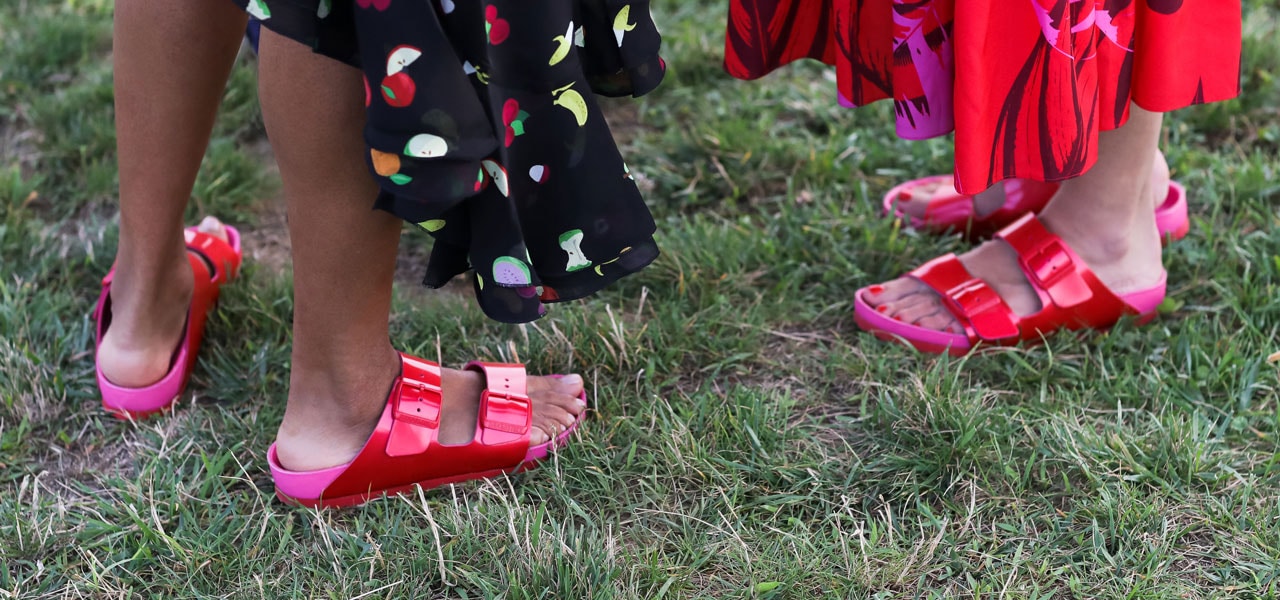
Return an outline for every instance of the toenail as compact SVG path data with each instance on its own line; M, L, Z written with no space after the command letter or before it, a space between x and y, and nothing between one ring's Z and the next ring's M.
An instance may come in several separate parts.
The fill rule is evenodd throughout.
M898 196L898 200L910 200L912 197L911 193L907 191L901 191Z
M876 310L881 313L885 313L889 310L887 305L881 305L876 307Z
M582 383L582 379L580 375L574 374L570 374L562 378L562 382L572 385Z
M884 287L880 285L873 285L868 288L868 292L873 295L878 295L884 292Z

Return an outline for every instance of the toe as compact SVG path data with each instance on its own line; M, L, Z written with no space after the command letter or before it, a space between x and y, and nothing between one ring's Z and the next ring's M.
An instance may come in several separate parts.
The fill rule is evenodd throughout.
M211 216L207 216L197 225L197 230L203 233L217 237L224 241L228 241L228 235L224 225L218 218Z
M923 294L916 294L892 305L894 309L889 314L896 319L909 324L919 324L921 320L935 315L944 310L937 296L930 296Z
M541 411L536 415L531 434L531 443L536 444L545 443L570 427L575 422L576 418L560 406L549 404L543 406Z
M931 330L955 334L962 334L963 330L956 319L943 309L927 316L920 318L915 324L920 327Z
M864 300L874 308L884 305L896 303L927 290L927 287L917 280L909 277L903 277L883 284L869 286L864 295Z
M930 202L938 192L943 185L937 182L929 182L913 186L899 194L895 201L898 208L903 214L914 217L921 217L925 215Z
M584 382L581 376L577 374L571 374L554 380L558 392L566 396L576 399L580 397L584 390Z
M932 330L953 333L963 333L959 324L946 308L935 292L917 280L898 280L902 284L894 290L886 290L882 295L887 296L891 294L898 296L893 300L876 306L877 311L898 321Z
M533 427L530 436L530 444L537 445L548 442L573 425L586 408L586 404L581 399L584 383L580 375L570 375L562 377L530 377L528 381L528 392L534 406Z

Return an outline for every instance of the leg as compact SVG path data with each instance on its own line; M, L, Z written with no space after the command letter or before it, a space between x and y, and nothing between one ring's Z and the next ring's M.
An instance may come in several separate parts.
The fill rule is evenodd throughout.
M1152 208L1163 199L1168 183L1168 170L1157 148L1162 115L1133 106L1130 120L1123 128L1100 134L1098 163L1087 174L1064 183L1040 215L1047 227L1069 243L1110 289L1120 294L1155 286L1161 272L1161 243ZM1019 270L1015 255L1001 242L991 241L960 257L973 275L985 279L1016 313L1024 315L1040 310L1040 302ZM960 333L959 325L931 291L913 279L904 278L882 285L882 291L867 299L878 309L905 322L937 330Z
M287 469L305 471L340 465L352 459L364 445L384 407L389 387L399 371L399 358L389 341L388 326L396 252L402 223L397 217L371 209L377 189L364 163L362 84L359 71L318 55L303 46L264 29L261 40L260 92L265 121L279 164L286 197L294 263L294 338L289 400L277 440L277 457ZM532 377L528 387L534 406L534 443L543 443L558 426L568 426L584 408L576 399L582 388L581 378L561 380ZM442 442L465 443L473 433L482 381L475 372L445 371Z
M180 338L193 285L182 236L182 216L210 135L217 107L245 28L246 16L227 0L119 0L115 6L114 67L120 187L120 235L112 293L113 319L97 356L103 371L114 384L136 388L155 382L167 372L170 358ZM174 65L175 48L181 48L183 64ZM204 228L221 230L216 224L206 223Z

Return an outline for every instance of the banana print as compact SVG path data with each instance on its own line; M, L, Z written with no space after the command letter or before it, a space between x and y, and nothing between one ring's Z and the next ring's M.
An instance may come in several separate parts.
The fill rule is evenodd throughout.
M631 5L628 4L621 9L615 17L613 24L613 28L619 49L623 44L623 40L626 33L632 31L636 28L635 24L630 22L630 13Z
M563 61L568 55L573 46L574 28L574 23L570 20L566 33L553 39L558 45L550 60L549 65L554 66Z
M585 100L581 94L575 90L570 89L575 85L571 83L567 86L561 88L553 92L554 99L553 102L556 106L560 106L570 111L574 116L579 127L585 126L589 116L589 111Z

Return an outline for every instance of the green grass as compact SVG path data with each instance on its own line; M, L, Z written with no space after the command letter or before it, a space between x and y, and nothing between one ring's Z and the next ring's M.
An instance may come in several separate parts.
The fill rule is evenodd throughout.
M1280 348L1280 9L1272 1L1246 0L1244 97L1170 115L1163 145L1177 176L1193 190L1193 233L1167 251L1172 300L1162 318L1146 328L1127 323L1104 335L1056 336L1046 345L958 359L924 357L861 335L851 321L850 293L862 283L892 277L962 242L915 236L878 217L877 199L895 180L949 168L948 141L908 143L893 136L888 105L853 112L836 107L822 68L807 64L750 85L732 81L720 71L723 6L709 2L656 2L671 70L667 85L639 102L617 103L630 157L661 226L664 255L655 265L589 301L556 307L547 320L519 328L489 323L465 296L401 287L392 330L398 347L434 356L438 338L448 364L478 358L523 359L536 371L581 370L593 388L597 410L576 442L541 471L338 511L293 510L276 502L264 459L288 395L289 273L252 262L215 317L189 395L173 415L134 425L104 416L93 383L91 306L113 257L115 173L109 61L110 1L65 0L0 4L0 382L0 598L140 597L489 598L1248 598L1280 596L1280 370L1266 358ZM190 211L222 213L251 232L270 227L275 183L264 160L252 60L237 67ZM415 231L405 246L430 244Z

